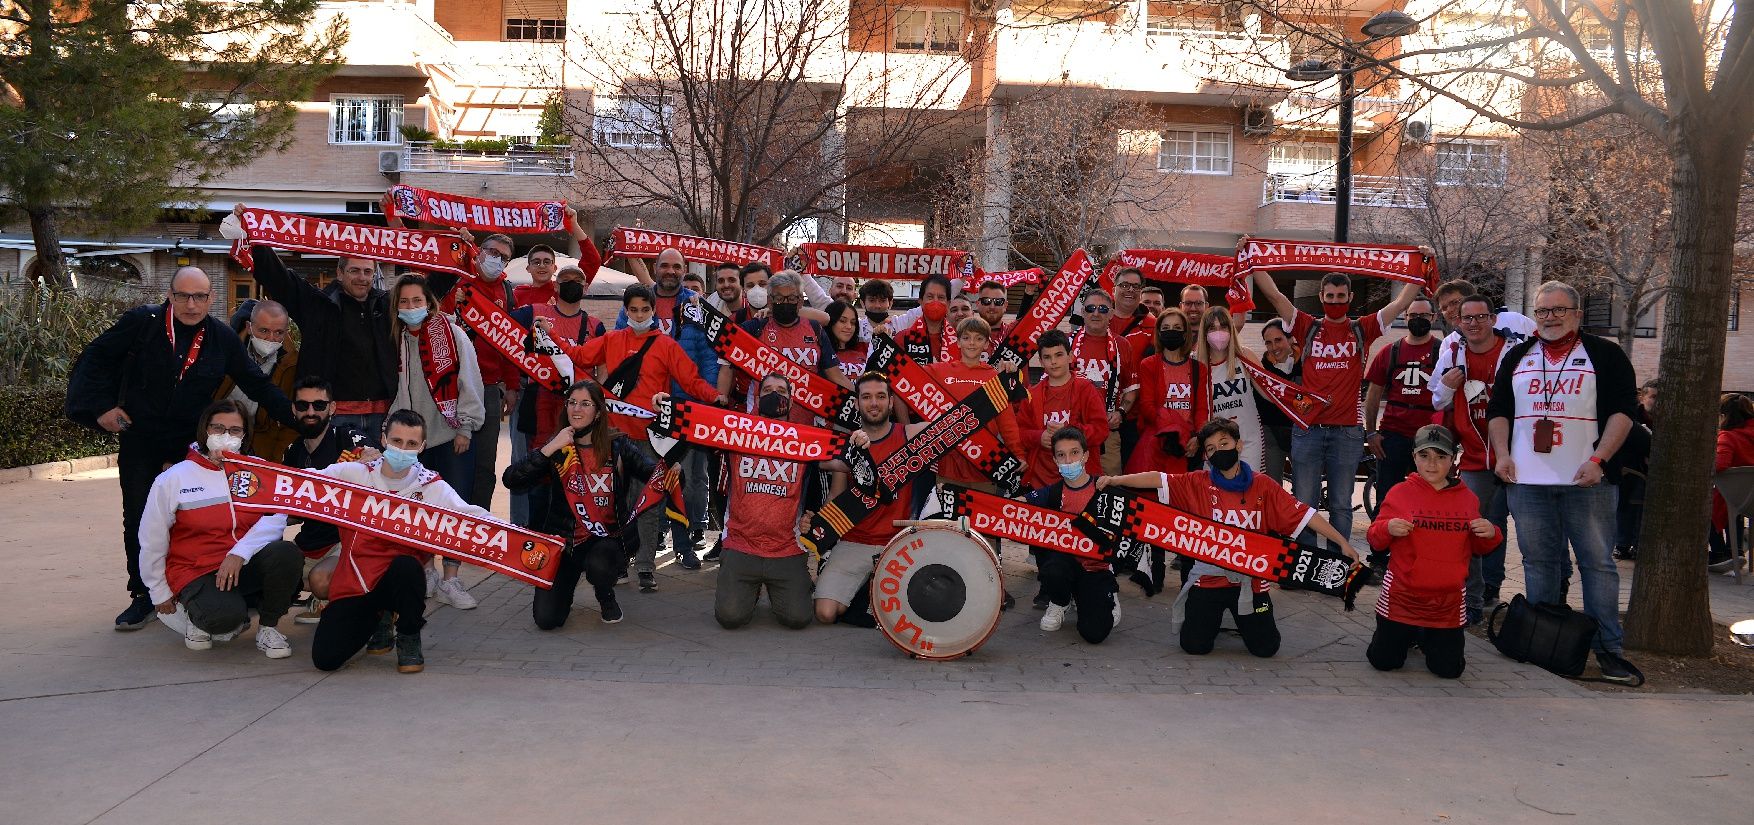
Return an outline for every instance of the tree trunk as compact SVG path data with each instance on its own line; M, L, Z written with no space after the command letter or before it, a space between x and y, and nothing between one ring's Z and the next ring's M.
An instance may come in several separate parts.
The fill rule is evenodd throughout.
M55 289L71 288L72 284L66 265L66 259L61 247L54 207L27 207L26 211L30 221L37 257L38 268L44 284Z
M1734 235L1741 171L1748 135L1721 121L1674 126L1688 138L1671 138L1674 249L1671 261L1671 285L1665 303L1654 436L1637 562L1625 630L1627 646L1667 654L1701 656L1709 654L1714 640L1709 601L1706 542L1717 421L1711 394L1698 391L1719 383L1723 368Z

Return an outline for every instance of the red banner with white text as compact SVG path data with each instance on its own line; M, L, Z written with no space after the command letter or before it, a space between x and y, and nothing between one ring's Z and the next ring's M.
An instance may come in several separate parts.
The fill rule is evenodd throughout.
M710 265L727 261L740 265L758 261L766 264L776 272L784 268L784 254L779 250L762 246L638 228L616 227L611 236L609 257L654 258L666 249L676 249L686 261Z
M1233 256L1185 252L1167 249L1125 249L1108 262L1101 277L1104 283L1112 285L1113 272L1123 268L1138 268L1146 280L1171 290L1177 285L1197 285L1209 289L1224 289L1226 306L1233 312L1244 312L1253 308L1252 293ZM1166 295L1167 305L1177 304L1179 295Z
M565 201L498 201L439 192L406 185L395 185L387 189L383 200L385 213L408 219L483 232L516 233L551 233L572 230L570 216Z
M961 270L970 253L958 250L818 243L807 243L800 246L803 274L814 276L918 281L932 275L940 275L957 281L964 274Z
M232 255L244 267L254 266L249 253L249 245L258 244L295 251L370 259L427 271L445 271L464 277L472 274L473 247L455 235L431 231L365 225L257 208L245 207L241 221L248 237L235 242Z
M1422 247L1402 245L1339 243L1248 238L1239 243L1236 258L1243 275L1251 275L1256 271L1325 271L1380 278L1421 285L1430 290L1435 288L1438 275L1434 257Z

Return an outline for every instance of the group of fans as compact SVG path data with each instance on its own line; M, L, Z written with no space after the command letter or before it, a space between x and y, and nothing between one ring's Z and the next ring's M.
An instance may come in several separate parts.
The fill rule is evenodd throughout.
M1561 601L1576 557L1604 676L1622 675L1613 535L1624 442L1638 413L1630 364L1613 342L1579 332L1578 294L1559 282L1541 286L1532 319L1499 309L1465 281L1443 282L1430 297L1409 283L1381 310L1352 318L1352 282L1340 273L1321 280L1319 315L1298 309L1265 272L1253 277L1254 295L1276 314L1255 342L1242 340L1243 319L1195 284L1172 296L1131 267L1111 271L1113 290L1083 288L1069 322L1035 341L1033 367L992 357L1012 328L1006 284L925 277L914 308L897 312L888 280L817 279L757 262L721 262L697 276L677 249L639 260L616 317L593 318L582 302L602 260L587 234L575 229L581 263L557 268L554 249L535 245L523 255L533 283L513 288L502 275L515 247L504 234L480 240L472 285L575 370L563 394L532 385L505 355L454 318L456 275L403 272L383 290L379 263L341 256L333 282L320 289L286 268L272 247L251 247L252 274L266 296L235 329L209 314L214 284L200 268L178 270L164 304L133 309L86 348L69 386L69 416L118 435L130 604L114 625L132 631L157 618L198 651L247 631L255 611L257 646L270 658L292 653L280 620L317 624L309 647L317 668L338 669L358 652L397 652L399 671L421 670L425 598L465 610L476 606L450 558L434 559L349 526L238 511L220 458L239 451L486 520L497 483L511 491L510 521L567 541L553 587L534 590L532 620L546 631L566 624L582 576L607 624L622 620L619 583L652 593L665 539L683 571L719 562L714 615L728 629L751 622L763 591L778 622L874 625L868 598L873 557L899 532L895 522L933 512L932 471L887 496L818 560L799 539L815 511L848 487L852 469L843 457L813 463L697 448L669 461L648 432L651 411L688 400L802 425L828 425L797 402L785 371L748 375L717 352L692 306L706 304L800 368L850 392L863 422L846 440L880 464L928 425L885 370L866 370L873 343L887 338L953 401L1000 378L1011 398L983 429L1025 464L1023 500L1077 515L1100 489L1125 490L1240 529L1293 536L1372 566L1381 583L1370 663L1392 670L1417 646L1433 674L1453 678L1463 673L1463 630L1497 603L1504 576L1504 531L1515 514L1531 599ZM1153 596L1177 567L1180 646L1191 655L1211 652L1228 612L1250 654L1272 657L1280 645L1268 582L1220 566L1160 555L1123 574ZM1118 572L1108 563L1032 547L1044 632L1072 622L1085 641L1101 643L1121 618ZM1376 457L1380 507L1361 554L1352 547L1353 481L1366 450ZM1331 400L1300 425L1260 383L1272 375ZM985 468L952 451L935 465L935 480L1002 495ZM666 465L681 502L650 507L648 479ZM1374 343L1405 315L1407 335L1372 352ZM511 428L509 466L499 473L500 426ZM1041 290L1027 285L1019 318Z

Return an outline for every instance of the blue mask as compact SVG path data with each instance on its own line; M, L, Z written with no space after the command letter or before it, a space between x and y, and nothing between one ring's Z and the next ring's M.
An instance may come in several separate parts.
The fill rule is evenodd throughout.
M400 473L405 471L415 464L418 456L417 452L409 451L394 447L386 447L382 454L385 465L394 472Z
M428 316L428 309L423 307L416 309L404 309L398 310L398 318L406 325L410 327L418 327L422 325Z
M1057 467L1060 474L1065 480L1069 482L1074 480L1084 473L1085 467L1084 463L1074 463L1070 464L1058 464Z

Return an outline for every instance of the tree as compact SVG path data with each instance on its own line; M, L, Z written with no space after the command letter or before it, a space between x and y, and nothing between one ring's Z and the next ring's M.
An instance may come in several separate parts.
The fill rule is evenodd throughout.
M66 227L85 226L120 232L150 222L164 206L191 200L193 190L224 171L288 144L297 100L307 98L317 82L333 71L346 35L340 19L320 31L309 32L317 0L244 0L222 4L195 0L88 0L76 4L51 0L0 0L0 134L9 148L0 159L0 208L28 216L44 281L61 287L69 283L59 238Z
M969 88L969 66L982 41L975 22L964 32L928 31L916 54L889 51L891 5L822 0L649 0L640 11L623 16L621 26L605 34L584 34L585 46L568 59L598 92L595 101L569 100L567 122L587 157L579 173L582 188L609 208L660 209L674 213L694 234L768 244L802 223L823 222L831 239L838 233L849 188L875 178L908 178L914 156L962 116L957 105Z
M1385 84L1413 93L1424 101L1528 132L1557 131L1616 114L1663 145L1669 167L1669 216L1674 238L1668 269L1656 417L1663 422L1652 451L1643 532L1628 615L1626 641L1630 646L1667 653L1703 656L1714 642L1703 547L1715 418L1711 404L1700 404L1684 383L1721 375L1741 175L1754 124L1754 3L1713 0L1599 0L1595 4L1548 0L1479 0L1415 4L1419 33L1396 47L1387 39L1355 41L1331 23L1344 15L1332 0L1244 0L1270 17L1277 32L1307 39L1356 68L1360 95ZM1568 97L1590 101L1580 112L1560 104Z
M1161 174L1158 169L1159 132L1150 127L1156 117L1146 102L1047 87L1030 96L1007 102L1001 123L1010 159L1003 173L1008 194L1003 211L1010 219L991 226L976 205L988 203L989 175L994 173L994 147L987 144L953 156L939 166L932 199L937 242L983 250L994 240L1028 265L1055 268L1077 249L1115 245L1138 216L1149 213L1168 215L1185 202L1188 192L1183 176Z

